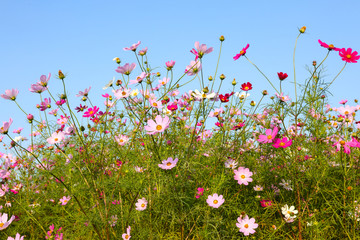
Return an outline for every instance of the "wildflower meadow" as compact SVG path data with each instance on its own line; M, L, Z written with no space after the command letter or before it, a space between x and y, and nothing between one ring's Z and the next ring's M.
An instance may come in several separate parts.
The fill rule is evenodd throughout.
M23 113L25 126L14 126L13 119L4 119L0 129L0 140L4 146L4 152L0 152L0 239L48 239L63 240L98 239L102 240L119 239L182 239L360 239L360 151L360 120L356 118L360 106L356 100L338 100L340 107L331 106L329 88L333 82L341 78L341 73L356 64L360 55L351 48L329 44L319 40L313 44L323 49L322 61L308 62L306 79L296 79L297 71L306 71L303 66L295 66L297 43L305 37L306 27L301 27L294 34L293 68L291 72L278 69L266 74L251 59L252 43L227 47L225 36L220 36L217 47L197 42L184 51L191 60L188 66L179 66L171 55L166 63L152 62L141 42L123 48L113 60L115 78L104 80L103 94L93 96L90 85L78 90L77 102L68 100L68 92L73 80L66 70L52 69L29 86L29 90L40 97L29 110L16 101L23 96L16 87L1 90L1 101L12 101L14 108ZM243 81L228 78L219 66L220 61L225 62L233 61L248 68L255 68L264 81L263 89L256 88L251 80ZM339 72L328 81L323 80L327 58L339 58ZM233 59L221 59L222 48L233 48ZM216 69L207 68L208 58L217 61ZM61 81L62 89L51 89L52 81ZM287 96L284 82L294 90L295 95ZM179 77L174 74L174 68L184 69ZM262 93L258 99L253 98L252 92ZM195 88L189 91L182 90L190 85ZM30 136L23 134L27 128Z

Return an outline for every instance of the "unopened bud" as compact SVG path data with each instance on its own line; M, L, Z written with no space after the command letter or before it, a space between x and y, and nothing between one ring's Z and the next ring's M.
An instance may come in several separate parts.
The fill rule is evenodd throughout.
M121 62L120 58L116 57L112 60L115 61L116 61L117 64L120 64Z
M326 96L325 95L321 95L321 97L323 100Z
M358 100L356 99L353 100L355 101L353 102L358 103Z
M58 72L58 75L59 79L63 80L65 77L65 76L60 69Z
M62 94L60 95L60 99L66 100L65 99L67 98L66 94Z
M219 39L222 43L225 39L223 35L221 35Z
M206 87L202 90L204 93L208 93L209 92L208 87Z
M160 72L157 72L156 75L158 77L162 76L161 75Z
M264 96L267 95L268 95L267 89L266 91L265 89L262 93Z
M235 80L235 77L233 81L232 80L232 85L235 86L237 84Z
M304 26L300 28L299 31L300 33L304 33L306 31L306 27Z
M253 101L251 101L250 105L253 106L255 106L257 104Z
M212 81L213 79L212 75L211 77L210 75L208 78L209 81Z
M35 117L31 114L29 114L28 113L27 118L30 124L31 122L32 124L32 122L34 118Z
M81 126L80 129L81 131L85 131L85 127L83 126Z
M84 103L87 99L88 98L84 96L82 99L83 102L84 100Z
M221 74L219 78L221 79L219 80L224 80L226 78L224 74Z
M312 65L315 66L317 65L317 62L315 61L313 61Z

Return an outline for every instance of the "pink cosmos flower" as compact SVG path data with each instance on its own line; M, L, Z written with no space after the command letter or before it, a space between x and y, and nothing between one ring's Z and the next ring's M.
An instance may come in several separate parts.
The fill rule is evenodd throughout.
M194 45L196 49L195 51L194 47L190 52L194 54L196 56L195 61L199 58L201 58L206 54L211 53L213 51L213 47L210 47L208 50L206 44L201 44L201 46L197 40Z
M48 108L51 108L51 99L49 98L44 98L44 101L41 102L39 106L40 111L44 111Z
M247 214L244 218L240 217L237 219L238 223L236 223L236 225L239 229L239 231L243 233L246 236L250 235L248 234L253 234L257 231L253 230L256 229L258 226L257 222L256 224L254 218L249 219L248 215Z
M178 158L173 159L172 157L167 158L169 159L163 160L161 164L158 164L158 165L161 169L168 170L169 170L175 167L178 161Z
M12 222L15 218L15 216L12 216L9 220L8 222L8 216L5 212L4 214L0 213L0 230L3 230L7 228Z
M89 88L84 90L84 92L80 91L79 92L76 96L76 97L83 96L87 97L90 90L91 90L91 85Z
M185 72L188 76L191 76L196 74L200 71L202 67L200 61L192 61L189 63L191 64L186 67Z
M121 89L113 90L112 90L114 94L117 99L123 98L127 98L130 94L131 93L131 89L129 88L130 89L123 88L119 88Z
M333 50L338 51L342 50L339 48L335 48L333 44L331 44L329 45L323 42L319 39L318 41L321 46L328 49L329 51Z
M246 50L249 48L249 44L247 44L246 47L241 50L239 54L236 55L232 58L235 60L239 59L240 57L246 54Z
M134 80L130 80L129 85L134 84L141 83L145 77L149 76L149 74L145 72L143 72Z
M283 93L280 94L280 95L277 93L275 93L275 94L279 100L283 102L287 102L287 101L291 100L289 96L287 94L285 97Z
M141 44L141 41L136 42L138 43L133 44L129 47L126 47L122 49L125 51L130 51L128 50L135 51L136 51L137 47Z
M70 196L66 196L68 197L64 196L59 200L61 203L61 205L66 205L69 201L71 198Z
M136 66L135 62L134 64L133 62L131 65L128 63L127 63L123 66L119 66L115 71L122 74L129 75L130 75L130 74L134 69Z
M83 117L94 117L94 115L98 112L99 108L96 106L92 107L94 108L88 108L88 109L83 115Z
M10 100L15 101L17 96L19 92L19 90L15 89L10 89L12 90L7 89L9 90L5 90L5 94L2 94L0 95L2 98Z
M360 57L360 56L357 51L352 52L352 50L353 49L349 48L348 49L342 48L339 52L340 57L342 57L342 60L348 63L357 63L357 61Z
M248 185L248 183L253 181L254 180L250 177L254 174L251 172L250 172L248 168L240 167L236 170L234 170L234 179L238 181L238 184L242 185L240 184Z
M201 197L202 196L204 192L204 188L197 188L197 193L196 197L197 199Z
M169 71L174 67L175 63L176 62L172 60L165 63L165 64L167 68L168 72Z
M225 200L224 201L223 195L220 195L220 196L216 193L212 195L209 195L206 201L208 204L210 206L214 208L218 208L219 207L223 204Z
M138 55L143 56L147 53L148 49L146 46L145 49L140 50L138 53Z
M170 78L167 78L165 77L161 80L159 80L159 83L162 85L166 85L170 80Z
M292 145L292 140L290 139L289 141L287 137L283 137L282 139L278 138L276 139L274 145L273 143L273 147L277 148L281 147L284 148L288 147Z
M135 204L136 208L136 210L141 211L145 210L147 207L148 202L147 201L145 198L141 198L143 199L138 199L137 203Z
M17 133L20 134L23 129L24 128L19 128L14 130L13 129L13 133Z
M36 83L44 87L47 87L49 81L51 76L51 73L49 73L47 78L46 75L41 75L40 80L40 81Z
M59 143L65 139L65 136L63 132L54 132L51 137L48 138L47 141L49 144L55 144Z
M127 240L131 238L130 231L131 231L131 227L129 225L126 231L127 231L127 232L123 234L122 235L123 240Z
M125 135L117 135L119 136L115 136L115 140L120 146L124 146L129 140L129 137Z
M262 200L260 201L261 207L267 208L265 207L270 207L272 205L272 201L270 200Z
M276 136L278 132L278 128L276 127L275 126L273 130L269 129L268 128L265 132L265 135L259 135L258 142L265 143L271 143L274 139Z
M0 129L0 133L5 135L6 134L7 134L10 127L13 121L11 117L9 120L9 122L3 122L3 125Z
M30 92L37 93L41 93L47 90L47 87L43 87L43 86L37 83L35 84L31 84L31 87L29 89Z
M23 240L25 236L21 236L18 232L15 237L15 238L9 236L7 239L8 240Z
M151 119L147 121L147 126L144 127L147 132L147 134L151 135L162 132L169 127L170 121L169 117L167 116L166 115L163 119L160 114L155 117L155 121Z

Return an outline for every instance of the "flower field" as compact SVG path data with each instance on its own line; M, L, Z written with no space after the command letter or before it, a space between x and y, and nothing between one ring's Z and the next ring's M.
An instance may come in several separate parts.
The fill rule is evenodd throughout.
M0 152L0 239L102 239L182 239L360 239L360 120L356 118L360 106L356 101L341 100L337 106L329 105L329 88L347 68L356 64L360 57L356 51L320 41L313 43L324 49L323 61L309 63L307 79L296 79L296 45L306 33L306 26L298 29L294 50L294 72L275 69L269 78L251 59L251 44L236 47L232 61L256 69L266 82L264 89L256 89L250 80L242 82L228 78L219 69L221 54L222 48L227 47L224 35L219 38L219 46L212 47L196 42L191 50L186 52L192 59L188 66L177 66L174 60L163 63L152 63L147 54L148 48L140 49L141 41L123 49L124 59L113 58L116 77L103 86L104 93L100 96L91 95L91 86L77 93L77 103L68 99L67 91L71 86L71 77L60 70L55 74L41 75L38 81L30 85L29 90L40 97L33 109L25 109L16 100L22 96L16 88L3 90L2 101L12 101L29 124L15 127L11 118L0 126L0 140L4 145L5 152ZM340 70L328 83L324 81L326 58L339 58ZM295 96L287 95L283 85L285 81L294 88ZM208 69L206 64L208 58L217 58L216 69ZM60 81L64 88L54 91L51 87L51 81ZM183 75L175 76L173 68L183 68ZM251 98L254 91L263 93L260 99ZM185 86L191 86L194 90L184 91ZM28 129L31 134L26 137L24 129Z

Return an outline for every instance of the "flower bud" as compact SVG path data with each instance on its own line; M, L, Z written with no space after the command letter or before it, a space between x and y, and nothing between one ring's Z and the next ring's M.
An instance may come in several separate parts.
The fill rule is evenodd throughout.
M213 79L212 75L211 77L210 75L208 78L209 81L212 81Z
M122 83L122 81L121 80L117 80L116 82L116 86L120 86Z
M30 124L31 122L32 124L32 122L34 118L35 117L31 114L29 114L28 113L27 118Z
M63 80L65 77L65 76L60 69L58 72L58 75L59 79Z
M60 97L60 99L64 99L64 101L67 97L66 94L61 94Z
M224 74L221 74L219 78L221 79L219 80L224 80L226 78Z
M237 84L235 80L235 77L233 81L232 80L232 85L235 86Z
M120 64L121 62L120 58L116 57L112 60L115 61L116 61L117 64Z
M202 90L204 93L208 93L209 92L208 87L206 87Z
M266 91L265 89L262 93L264 96L267 95L268 95L267 89Z
M84 96L82 99L83 102L84 100L84 103L87 99L88 98Z
M85 131L85 127L83 126L81 126L80 129L82 132Z
M221 35L219 39L222 43L225 39L223 35Z
M257 104L253 101L251 101L250 105L253 106L255 106Z
M160 72L157 72L156 75L158 77L162 76L161 75Z
M304 33L306 31L306 27L304 25L303 27L299 29L300 34L301 33Z
M313 61L312 65L315 66L317 65L317 62L315 61Z

